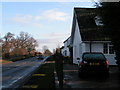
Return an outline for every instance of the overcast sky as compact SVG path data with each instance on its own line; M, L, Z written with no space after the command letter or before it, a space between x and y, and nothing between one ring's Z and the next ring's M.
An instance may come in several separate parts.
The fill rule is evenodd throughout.
M71 32L72 23L73 15L73 11L74 7L94 7L94 2L93 4L92 0L84 0L87 2L2 2L2 36L3 36L8 32L10 32L16 35L17 35L22 31L27 32L33 36L34 38L38 40L39 44L38 50L41 50L44 45L48 46L48 47L51 51L55 48L56 48L58 44L61 46L63 45L63 41L67 39L70 36Z

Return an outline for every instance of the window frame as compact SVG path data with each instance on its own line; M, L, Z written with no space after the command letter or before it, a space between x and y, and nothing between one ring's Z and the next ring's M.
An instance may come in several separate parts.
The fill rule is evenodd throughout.
M104 54L108 54L108 43L103 43L103 52Z
M115 51L112 51L112 50L114 50L113 44L112 43L103 43L103 52L104 54L115 54ZM105 44L107 45L107 48L106 48L107 52L105 52ZM111 50L111 51L110 51ZM112 53L111 52L112 52Z
M110 54L115 54L114 48L112 43L110 43L108 44L109 50L109 55ZM110 50L114 50L112 51L110 51ZM111 52L113 53L110 53Z

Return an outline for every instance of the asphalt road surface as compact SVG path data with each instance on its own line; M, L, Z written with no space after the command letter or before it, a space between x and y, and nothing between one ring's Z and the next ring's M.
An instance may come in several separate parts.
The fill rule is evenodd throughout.
M110 69L109 73L110 73L109 77L105 77L104 74L97 74L93 75L89 74L83 77L79 77L78 74L78 69L76 65L64 65L64 79L65 83L64 84L64 88L84 88L82 89L87 88L94 88L92 89L97 88L120 88L120 72L117 67L110 67Z
M15 62L7 64L2 65L2 88L17 88L27 79L28 79L29 76L41 65L42 65L42 63L47 59L42 60L38 60L38 59L34 57L32 58L31 58Z

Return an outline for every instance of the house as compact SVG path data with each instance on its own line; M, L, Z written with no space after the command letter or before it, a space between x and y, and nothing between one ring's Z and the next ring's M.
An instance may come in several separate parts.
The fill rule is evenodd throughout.
M70 47L73 51L73 63L76 64L78 63L77 57L78 58L82 59L82 54L85 52L102 52L105 56L109 62L110 65L116 65L114 57L115 57L115 54L112 43L111 42L109 37L103 34L103 30L101 28L102 24L100 24L99 18L95 12L96 8L74 8L74 13L72 26L71 37Z
M70 54L69 48L70 42L70 38L71 37L67 38L68 39L63 42L64 43L64 47L62 47L61 52L63 55L64 56L68 56L69 58Z

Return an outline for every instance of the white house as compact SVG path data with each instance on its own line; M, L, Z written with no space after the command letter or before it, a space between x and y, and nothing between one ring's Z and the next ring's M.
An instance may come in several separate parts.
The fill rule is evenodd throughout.
M61 49L61 53L65 56L70 56L69 46L70 44L70 36L68 39L63 42L64 43L64 47Z
M84 52L102 52L106 57L109 62L110 65L116 65L114 57L115 57L115 54L112 43L111 42L109 37L104 35L101 28L97 26L100 25L101 25L97 19L98 19L96 14L95 11L97 9L93 8L74 8L74 13L72 26L71 37L71 43L70 45L73 50L73 63L76 64L78 63L77 58L83 59L81 58L83 57L81 57Z

